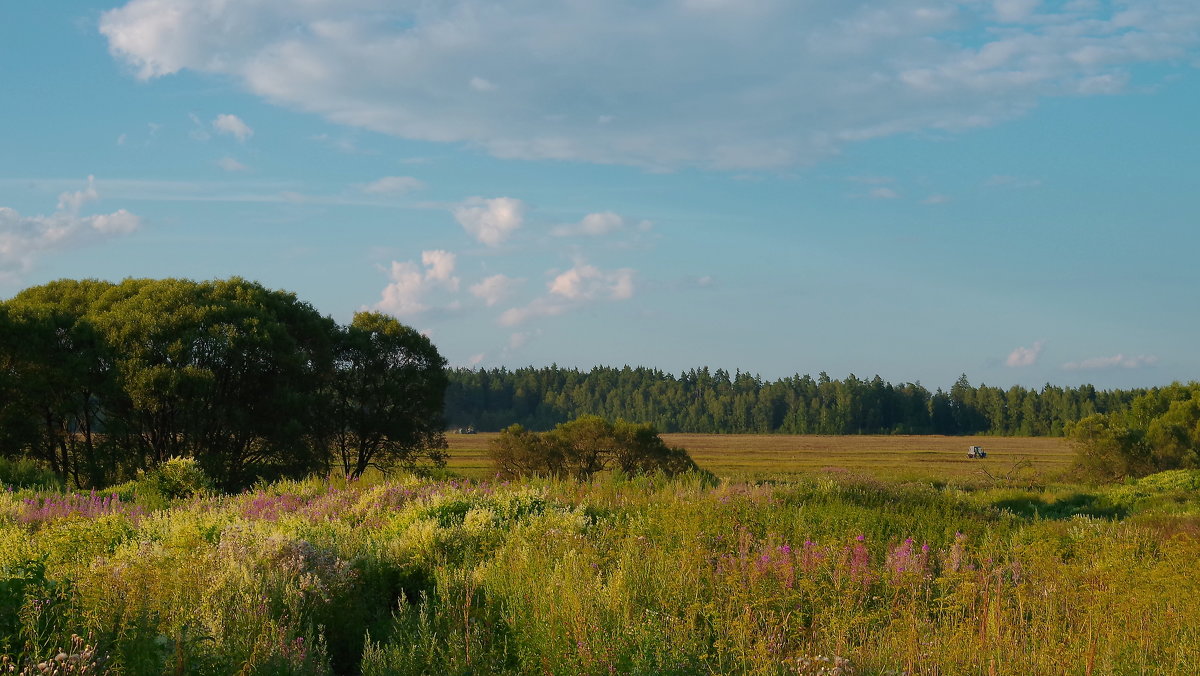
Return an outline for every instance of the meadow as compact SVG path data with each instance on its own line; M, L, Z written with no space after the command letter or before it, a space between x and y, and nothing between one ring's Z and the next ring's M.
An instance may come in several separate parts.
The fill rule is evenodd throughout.
M486 442L487 435L452 435L451 473L436 477L370 474L355 482L331 476L270 483L233 496L208 493L185 461L104 493L78 494L14 487L0 494L0 655L0 673L238 674L1200 674L1200 471L1174 470L1120 485L1090 486L1067 481L1069 451L1060 441L1026 439L670 437L714 474L668 478L605 476L588 483L536 479L496 481L466 452ZM973 442L988 447L994 468L1022 467L1019 478L989 479L964 453Z
M1073 451L1065 439L1056 437L949 436L929 435L777 435L661 434L666 444L684 448L701 467L720 476L733 479L754 480L796 478L826 471L865 473L877 478L915 481L968 483L987 479L981 470L995 474L1011 474L1015 465L1020 476L1037 476L1041 481L1057 477L1069 469L1073 459ZM464 476L485 479L491 471L487 456L488 445L497 433L448 434L451 470ZM967 448L974 445L981 446L990 453L987 459L971 461L966 458Z

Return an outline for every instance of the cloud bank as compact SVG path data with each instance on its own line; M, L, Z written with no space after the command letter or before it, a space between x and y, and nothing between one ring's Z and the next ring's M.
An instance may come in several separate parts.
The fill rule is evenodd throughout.
M1152 366L1158 362L1157 356L1147 355L1128 356L1123 354L1118 354L1110 357L1100 357L1087 359L1076 362L1069 362L1062 365L1063 370L1101 370L1118 368L1133 369L1144 368Z
M348 125L411 139L470 144L499 157L630 164L659 169L688 167L769 168L812 162L836 153L847 143L915 131L965 129L993 124L1029 110L1045 97L1106 95L1129 89L1135 67L1147 63L1194 64L1200 39L1200 5L1182 0L1076 1L1050 4L1029 0L960 1L780 0L650 0L641 3L453 0L438 2L366 0L133 0L102 15L99 25L113 55L144 80L188 70L227 77L262 99ZM216 127L243 140L250 134L232 119Z

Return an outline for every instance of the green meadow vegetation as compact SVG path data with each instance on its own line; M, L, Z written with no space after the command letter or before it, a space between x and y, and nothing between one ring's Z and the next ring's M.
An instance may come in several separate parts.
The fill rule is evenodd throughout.
M13 673L221 674L722 673L765 674L1072 674L1195 673L1200 669L1200 581L1193 567L1200 553L1200 471L1174 470L1109 486L1052 485L933 486L838 472L784 480L728 481L700 474L628 476L618 473L590 479L475 480L368 473L358 481L321 477L265 483L238 494L216 494L190 461L176 461L110 492L79 494L46 487L9 487L0 498L0 649Z
M341 327L289 294L238 279L200 283L184 280L62 281L28 290L0 305L0 674L245 675L398 674L1194 674L1200 666L1200 383L1112 395L1085 388L1020 397L1025 415L997 428L999 392L960 384L947 396L855 380L813 383L817 398L787 424L835 429L869 419L881 436L750 434L657 434L652 418L588 415L555 421L561 411L522 400L550 422L529 430L517 423L492 434L444 434L441 406L455 395L440 355L426 337L386 316L363 312ZM751 386L742 391L692 399L678 420L690 420L708 400L709 421L749 419L720 402L750 401ZM928 423L992 434L1021 430L1037 418L1039 437L903 435ZM896 396L916 404L892 425ZM686 378L680 388L660 388L663 402L697 384ZM757 410L791 415L760 395ZM971 444L988 448L988 459L967 459Z

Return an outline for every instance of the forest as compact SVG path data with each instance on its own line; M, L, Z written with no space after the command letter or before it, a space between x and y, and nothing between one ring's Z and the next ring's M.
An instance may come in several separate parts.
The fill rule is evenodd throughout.
M1094 386L1064 387L1047 384L1043 388L972 386L965 374L947 390L930 390L919 383L891 384L877 375L868 380L851 375L836 381L823 372L816 377L795 375L770 382L750 373L696 368L676 376L653 368L617 368L598 366L588 371L551 366L542 368L450 369L445 412L450 427L472 427L480 431L497 431L513 423L542 431L585 414L652 424L661 432L717 433L846 434L912 434L1044 436L1064 436L1072 423L1095 414L1121 414L1148 389L1099 391Z

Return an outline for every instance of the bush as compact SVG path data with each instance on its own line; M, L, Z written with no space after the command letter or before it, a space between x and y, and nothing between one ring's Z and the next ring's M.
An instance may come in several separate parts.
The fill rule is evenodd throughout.
M622 420L611 423L597 416L583 416L571 422L561 424L546 433L531 432L518 425L510 426L490 443L489 454L499 474L506 477L531 476L572 477L578 480L588 480L600 471L613 470L628 475L661 472L669 476L697 470L697 466L684 449L667 446L651 424L633 424Z
M23 488L35 488L53 490L61 490L63 485L60 479L52 472L34 460L22 458L16 459L10 459L0 458L0 487Z
M203 471L195 460L190 458L172 458L145 474L142 480L143 485L157 492L164 497L170 499L189 498L212 491L214 487L212 479Z

